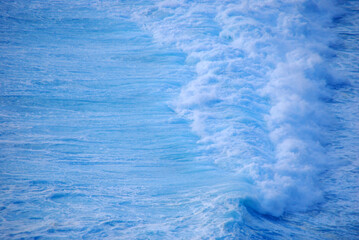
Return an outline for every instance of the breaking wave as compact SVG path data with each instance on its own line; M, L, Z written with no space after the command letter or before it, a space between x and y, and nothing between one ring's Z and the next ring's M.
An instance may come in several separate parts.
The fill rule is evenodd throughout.
M331 86L338 84L336 74L328 67L333 56L333 52L329 46L335 41L335 36L330 29L333 17L339 12L333 1L303 1L203 1L196 3L189 1L162 1L152 6L148 6L135 13L132 17L152 34L159 43L173 45L187 54L187 63L193 66L196 76L183 87L177 99L170 104L179 115L191 121L192 130L200 137L199 144L204 151L202 158L210 159L218 165L244 178L246 183L251 183L253 192L247 194L245 204L261 213L279 216L287 211L304 210L322 199L322 193L317 178L334 160L326 157L327 133L332 121L327 105L331 98Z

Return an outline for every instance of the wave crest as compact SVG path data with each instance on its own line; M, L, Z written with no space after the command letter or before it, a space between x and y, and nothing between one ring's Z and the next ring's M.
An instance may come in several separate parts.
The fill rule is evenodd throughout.
M200 137L199 143L206 152L204 158L212 160L222 167L242 176L254 186L255 192L248 195L252 207L263 213L279 216L286 211L302 210L321 199L321 193L317 179L318 173L324 170L328 160L325 155L326 128L331 122L325 102L330 95L327 85L329 71L325 69L326 57L330 52L328 45L334 38L328 27L336 10L333 1L215 1L202 1L198 3L184 1L163 1L154 6L148 7L133 16L146 29L150 31L158 42L174 45L187 54L187 63L193 65L196 77L183 87L179 96L173 105L177 113L190 120L193 131Z

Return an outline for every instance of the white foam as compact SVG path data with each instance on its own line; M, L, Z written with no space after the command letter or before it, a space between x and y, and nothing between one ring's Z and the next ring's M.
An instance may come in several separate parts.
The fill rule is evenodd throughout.
M326 84L325 54L328 50L328 44L333 38L327 26L336 10L332 1L277 1L273 0L261 1L202 1L197 3L186 1L172 1L168 0L138 11L132 17L151 33L158 43L175 45L188 55L187 62L193 64L197 77L183 87L173 106L178 114L192 121L191 126L193 130L200 138L199 144L208 150L207 158L215 162L220 166L244 176L252 183L256 193L249 196L254 206L258 211L278 216L286 211L301 210L321 200L321 193L316 177L330 159L325 158L325 128L331 122L326 106L322 99L328 95Z

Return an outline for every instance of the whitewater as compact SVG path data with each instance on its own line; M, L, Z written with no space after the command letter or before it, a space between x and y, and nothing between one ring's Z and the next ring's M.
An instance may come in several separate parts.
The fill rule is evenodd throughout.
M0 239L11 239L359 239L359 2L335 0L229 0L97 1L35 1L16 0L0 2Z

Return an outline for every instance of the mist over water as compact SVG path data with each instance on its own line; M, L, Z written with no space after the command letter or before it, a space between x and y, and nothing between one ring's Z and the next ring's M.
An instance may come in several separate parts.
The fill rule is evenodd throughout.
M167 0L161 1L26 1L18 0L0 2L0 49L1 55L0 78L0 178L0 236L5 239L35 238L40 239L316 239L355 239L359 231L359 175L358 43L359 35L359 4L355 1L306 0L290 1L246 1L242 0L210 1Z

